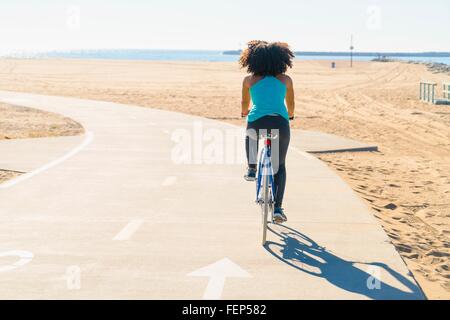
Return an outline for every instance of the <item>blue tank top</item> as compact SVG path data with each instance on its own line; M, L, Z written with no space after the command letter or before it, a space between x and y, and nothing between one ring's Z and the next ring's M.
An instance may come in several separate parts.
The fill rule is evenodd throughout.
M252 101L252 107L247 118L248 122L252 122L269 115L280 115L289 121L289 117L285 101L287 86L275 77L271 76L267 76L259 81L250 88L250 93Z

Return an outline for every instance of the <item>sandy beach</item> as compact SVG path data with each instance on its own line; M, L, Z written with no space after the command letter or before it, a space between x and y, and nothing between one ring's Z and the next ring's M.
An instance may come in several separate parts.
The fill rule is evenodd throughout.
M30 108L14 106L0 102L0 140L27 138L54 137L55 136L69 136L81 134L84 131L81 125L71 119L63 117L57 114L50 113ZM0 183L18 176L20 172L7 171L0 168Z
M369 205L429 298L436 299L450 298L449 246L450 224L450 110L445 106L434 106L418 101L418 84L421 79L439 82L450 81L450 75L431 72L423 65L394 62L387 63L357 62L351 70L346 62L337 62L337 69L331 69L328 61L296 61L295 66L288 74L294 79L296 94L296 120L291 124L295 128L321 131L379 145L379 153L349 153L321 155L320 158L336 171ZM77 97L132 104L193 114L241 125L245 124L240 117L241 82L245 72L234 63L126 61L90 60L5 60L0 60L0 90L5 90ZM83 129L69 119L6 105L0 105L0 139L79 134ZM0 170L0 180L10 178L16 174Z
M83 129L81 125L71 119L59 115L30 108L14 106L8 104L0 103L0 113L2 116L0 119L0 140L7 139L30 138L77 135L82 133Z

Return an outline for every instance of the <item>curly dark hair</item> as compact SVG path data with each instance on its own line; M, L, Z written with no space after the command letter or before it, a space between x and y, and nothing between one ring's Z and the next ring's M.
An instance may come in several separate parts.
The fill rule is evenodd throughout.
M260 41L257 40L248 42L248 48L243 51L240 57L239 63L242 68L247 68L247 72L259 76L276 76L280 74L284 74L287 70L288 67L292 69L292 61L295 56L289 47L287 43L279 42L274 42L270 43L265 41Z

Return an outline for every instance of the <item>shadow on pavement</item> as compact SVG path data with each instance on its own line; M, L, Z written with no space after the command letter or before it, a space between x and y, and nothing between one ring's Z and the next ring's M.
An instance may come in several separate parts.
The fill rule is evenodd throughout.
M418 286L394 270L384 263L364 263L353 261L348 261L333 254L325 248L319 245L313 240L307 236L289 227L280 225L272 225L269 229L273 234L279 237L279 242L274 242L268 241L265 247L266 250L278 259L290 266L298 270L314 276L323 278L332 284L344 290L363 295L370 299L383 300L392 299L399 300L420 299L424 298L423 294ZM371 273L366 272L356 267L355 264L366 265L368 270L385 270L400 283L407 288L409 292L403 291L373 277Z

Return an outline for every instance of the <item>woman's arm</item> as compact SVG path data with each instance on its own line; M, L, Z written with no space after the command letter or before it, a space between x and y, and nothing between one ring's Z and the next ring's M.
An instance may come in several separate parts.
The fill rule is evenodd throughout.
M246 116L249 114L249 110L251 99L249 89L250 88L249 83L249 77L245 77L243 82L242 89L242 100L241 104L242 108L242 114L241 112L242 117Z
M291 118L293 118L295 113L295 96L294 92L293 83L292 79L289 77L287 77L286 82L287 89L286 98L286 102L288 110L289 116Z

